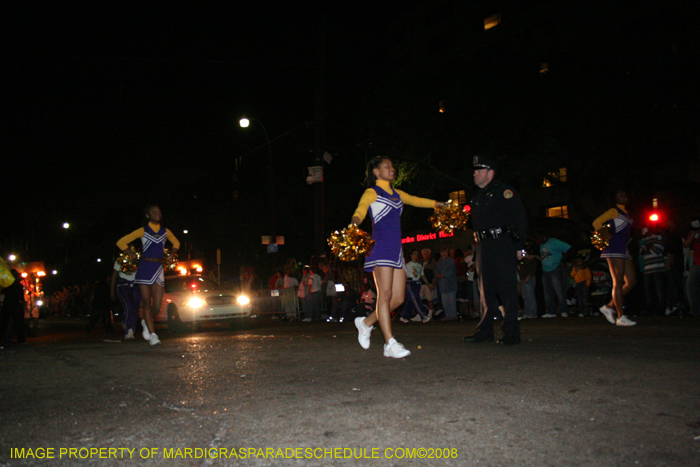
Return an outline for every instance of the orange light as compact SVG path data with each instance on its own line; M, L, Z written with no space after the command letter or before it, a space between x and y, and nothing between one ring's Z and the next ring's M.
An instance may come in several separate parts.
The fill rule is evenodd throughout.
M29 275L25 272L23 272L22 274L21 272L21 277L25 278Z

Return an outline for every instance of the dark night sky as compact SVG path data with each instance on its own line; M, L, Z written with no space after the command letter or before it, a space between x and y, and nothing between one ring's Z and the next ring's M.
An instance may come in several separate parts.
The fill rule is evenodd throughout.
M392 16L392 2L366 9L355 3L324 10L308 8L308 2L259 2L242 7L240 2L218 3L215 8L144 5L133 9L86 2L72 8L62 4L37 7L24 3L4 8L2 35L2 70L4 129L3 180L15 201L3 207L2 250L25 248L25 257L52 255L44 250L54 242L64 248L65 234L59 225L67 219L80 233L82 246L99 237L109 238L107 244L138 225L141 207L153 201L163 205L166 218L180 227L197 222L195 196L219 203L225 208L231 193L231 182L237 157L248 169L249 184L266 182L267 149L253 150L265 142L259 127L241 131L236 121L244 113L263 122L274 142L278 192L306 190L304 170L312 163L313 132L305 122L313 122L317 69L316 64L319 24L326 24L326 112L337 112L359 99L370 70L378 70L382 52L377 46L382 21Z
M115 255L114 241L137 227L145 204L160 203L168 227L191 230L196 253L209 257L221 246L227 258L250 261L249 252L260 248L259 235L268 233L268 154L263 131L255 123L245 131L237 126L242 113L264 122L272 141L279 232L308 253L313 232L313 189L304 183L307 167L314 164L317 77L324 76L325 143L321 149L335 156L326 173L326 231L345 226L360 194L371 119L390 145L395 136L425 149L441 138L452 173L463 168L463 154L474 154L491 144L496 153L505 134L525 154L531 133L541 138L549 127L581 138L581 149L656 147L639 138L640 128L661 129L659 137L688 132L695 105L674 105L695 100L697 75L684 69L697 48L689 11L684 0L666 7L650 1L555 4L561 22L547 22L543 31L556 32L559 42L543 46L571 72L541 92L557 92L571 108L557 112L560 101L542 99L545 106L509 95L510 88L536 91L522 93L537 99L539 57L522 55L528 44L479 42L483 32L479 18L500 2L474 2L474 22L464 24L465 44L481 44L464 64L422 69L417 63L406 64L420 71L400 82L387 81L387 68L410 58L392 56L388 49L408 38L391 20L411 12L411 5L429 6L403 19L432 27L445 16L444 4L394 0L378 2L299 2L215 3L216 7L159 5L127 7L121 4L18 2L4 7L0 20L0 79L3 116L2 177L6 198L1 209L0 253L19 252L23 259L60 263L68 257L76 267L97 257ZM434 110L445 88L451 88L462 115L451 127ZM505 3L527 23L528 13L541 22L548 2ZM325 70L321 72L317 60L319 31L325 31ZM617 112L623 126L606 112L584 112L597 105ZM518 65L533 62L534 77L517 73ZM375 89L396 90L384 104ZM575 88L569 85L580 69L586 73ZM69 233L59 227L67 220L73 225ZM422 130L428 113L433 123ZM572 108L583 118L569 118ZM537 30L524 36L539 39Z

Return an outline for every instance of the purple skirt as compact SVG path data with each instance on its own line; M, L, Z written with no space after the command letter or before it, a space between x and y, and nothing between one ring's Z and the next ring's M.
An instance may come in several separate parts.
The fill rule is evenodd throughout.
M375 241L375 245L365 260L364 270L367 272L372 272L374 268L379 266L400 269L404 268L405 263L401 246L401 242L400 231L396 232L390 232L375 231L372 236Z
M164 287L164 271L162 262L153 262L141 260L139 263L134 282L141 285L152 285L156 283Z

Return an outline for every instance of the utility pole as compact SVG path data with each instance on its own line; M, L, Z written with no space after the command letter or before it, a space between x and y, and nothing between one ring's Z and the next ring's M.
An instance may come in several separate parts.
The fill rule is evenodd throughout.
M314 150L315 166L322 166L323 161L322 156L325 149L324 133L325 125L325 31L326 26L324 13L319 13L318 20L318 36L316 62L315 124L314 126L315 146ZM314 254L315 258L319 258L323 256L325 252L324 218L325 214L324 199L324 182L313 183L314 189Z

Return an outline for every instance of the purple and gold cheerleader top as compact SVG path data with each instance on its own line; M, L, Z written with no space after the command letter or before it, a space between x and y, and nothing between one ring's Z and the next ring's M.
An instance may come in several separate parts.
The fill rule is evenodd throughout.
M378 198L369 207L369 211L372 221L372 237L375 241L375 245L365 260L364 271L371 272L377 266L385 266L399 269L404 267L404 260L401 245L401 226L400 221L403 208L403 200L396 189L391 195L379 186L373 186Z

